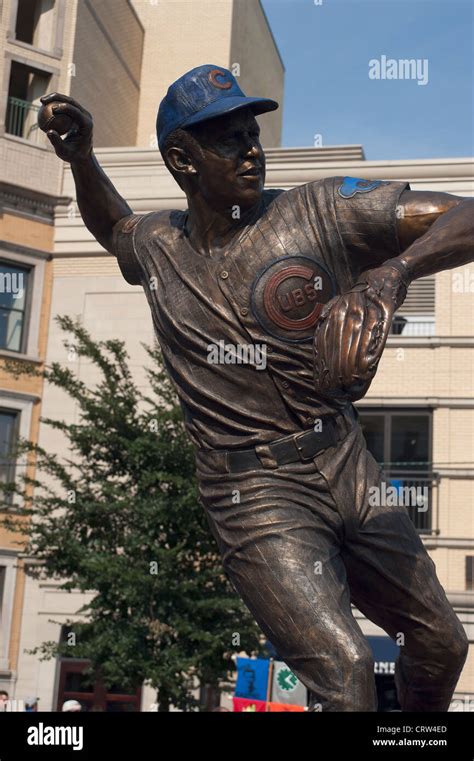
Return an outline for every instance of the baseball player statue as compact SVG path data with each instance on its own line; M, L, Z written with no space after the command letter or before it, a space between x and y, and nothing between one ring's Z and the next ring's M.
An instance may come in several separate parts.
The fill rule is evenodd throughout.
M398 697L403 711L447 711L466 657L469 643L404 506L373 505L368 492L382 485L381 469L368 451L353 402L364 396L375 374L395 314L412 280L473 261L474 201L439 192L411 192L408 183L340 177L311 182L288 191L264 189L265 163L256 116L279 107L273 99L246 97L229 70L206 64L186 73L170 86L157 116L158 145L165 164L187 197L188 209L134 214L99 166L92 149L92 116L70 97L54 93L41 99L57 120L69 116L73 126L62 138L53 118L47 120L49 139L59 157L71 165L84 224L107 251L116 256L125 280L145 290L164 361L182 405L186 428L195 447L200 494L228 576L277 652L310 691L312 711L376 711L376 696L371 649L351 611L351 603L402 645L395 672Z

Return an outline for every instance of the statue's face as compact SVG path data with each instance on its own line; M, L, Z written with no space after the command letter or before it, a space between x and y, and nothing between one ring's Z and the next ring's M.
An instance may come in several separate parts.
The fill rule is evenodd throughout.
M198 190L213 209L239 207L244 210L258 203L264 187L265 175L265 156L259 138L260 129L251 109L242 110L210 120L194 128L192 132L200 144L204 157L194 157L194 165L197 172L196 178Z

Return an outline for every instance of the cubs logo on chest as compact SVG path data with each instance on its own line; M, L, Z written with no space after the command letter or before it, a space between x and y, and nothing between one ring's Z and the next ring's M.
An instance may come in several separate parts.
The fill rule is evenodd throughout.
M302 342L311 340L315 324L324 304L335 295L334 285L328 271L319 263L308 257L302 256L285 256L271 263L256 277L252 289L252 311L254 316L264 330L274 337L292 342Z

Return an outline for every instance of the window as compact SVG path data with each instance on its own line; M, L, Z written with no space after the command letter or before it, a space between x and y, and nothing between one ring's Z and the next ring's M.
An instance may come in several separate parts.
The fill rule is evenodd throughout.
M466 591L474 591L474 556L466 556L465 560L466 564L466 574L465 572L466 580Z
M0 349L19 352L25 352L25 347L27 335L26 324L27 295L29 291L30 272L28 268L22 267L12 262L7 262L0 260Z
M417 470L426 471L430 465L430 445L431 413L401 411L363 411L359 410L361 423L368 447L377 462L398 470L405 471Z
M100 679L92 680L84 675L84 671L89 667L89 661L66 659L61 661L60 670L57 710L60 711L65 700L75 699L81 703L83 711L102 712L139 712L141 704L141 688L131 694L118 687L112 687L107 690Z
M17 40L24 42L44 50L48 50L52 49L54 24L55 0L18 0L18 7L15 30L15 36Z
M20 415L17 411L0 409L0 483L8 483L13 481L15 477L15 458L12 452L18 437L19 419ZM6 494L5 496L0 492L0 499L6 499ZM10 502L13 495L9 495Z
M63 657L60 662L60 671L57 710L61 711L62 705L66 700L75 699L81 703L83 711L104 712L139 712L141 705L141 686L134 693L128 693L119 686L112 686L107 689L100 678L86 677L84 673L91 663L87 660ZM74 629L63 624L60 634L60 643L65 644Z
M382 465L385 477L399 494L419 498L419 503L408 501L407 509L416 527L421 531L431 531L434 493L434 487L437 482L437 476L432 472L431 453L431 413L424 411L393 410L389 411L364 411L359 409L361 426L369 449L375 460Z
M0 246L0 352L17 352L34 360L39 360L40 340L40 329L43 322L43 306L45 275L45 268L48 255L43 252L25 248L24 252L17 251L7 242ZM10 406L19 410L22 406L16 403L17 395L13 402L3 406Z
M48 92L51 75L38 69L13 61L12 60L7 104L6 121L6 133L27 139L38 144L46 145L47 141L37 124L37 114L41 105L39 98Z
M430 276L415 280L410 286L405 300L395 315L391 327L391 333L405 336L432 336L435 332L435 276Z

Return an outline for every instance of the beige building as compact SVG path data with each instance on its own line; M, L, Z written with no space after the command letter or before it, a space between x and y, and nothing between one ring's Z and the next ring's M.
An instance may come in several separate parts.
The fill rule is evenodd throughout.
M474 413L473 393L474 345L471 326L474 315L473 269L468 266L419 281L410 288L410 295L400 312L404 319L396 330L404 330L391 336L370 393L359 405L367 437L382 445L381 458L394 481L428 488L428 508L411 512L436 565L439 577L472 642L469 658L461 678L453 707L458 710L474 699L474 593L472 587L472 559L474 555L474 521L472 513L474 465L473 451ZM148 304L141 288L129 286L123 279L114 258L106 254L87 232L79 216L72 217L58 208L54 260L54 280L51 314L76 314L97 339L121 336L126 342L134 377L144 385L143 364L147 361L140 342L151 342L153 334ZM473 195L474 160L466 159L381 162L366 162L359 146L312 149L271 149L267 151L267 186L288 189L295 185L333 175L409 180L413 189L436 189L466 196ZM61 627L50 620L64 622L83 604L83 596L62 593L54 583L38 583L28 579L26 585L27 605L22 632L18 690L41 694L44 707L54 707L67 668L76 668L73 661L39 663L23 650L43 640L59 638ZM97 152L101 165L136 213L166 208L183 208L186 201L154 149L105 149ZM43 404L44 414L73 421L78 411L53 389L46 389ZM50 323L47 361L68 362L59 329ZM51 451L60 451L61 443L54 431L42 427L39 441ZM356 612L364 632L370 637L384 634ZM66 172L62 191L67 197L75 194L70 171ZM142 710L148 710L155 697L145 688L140 697ZM92 381L84 366L74 365L82 380Z

